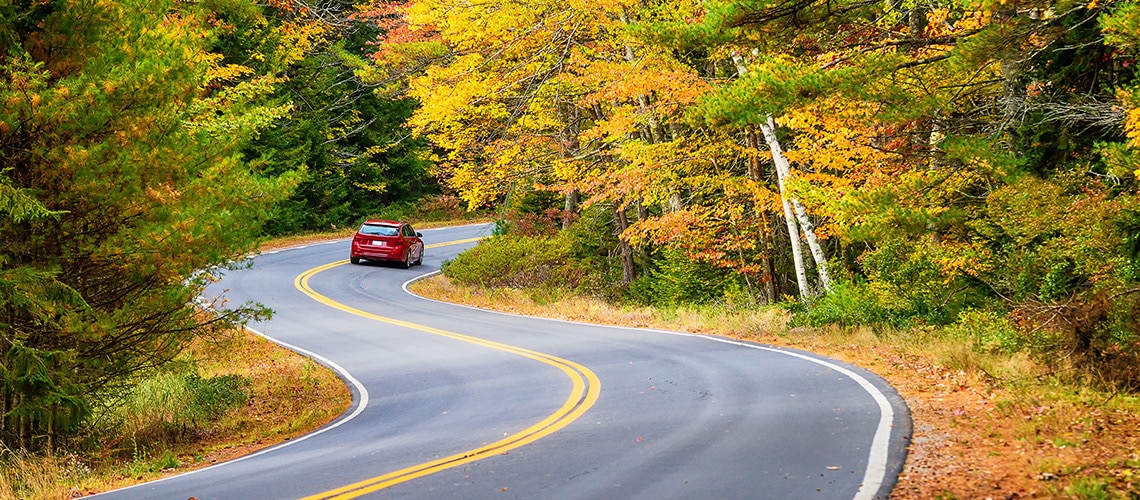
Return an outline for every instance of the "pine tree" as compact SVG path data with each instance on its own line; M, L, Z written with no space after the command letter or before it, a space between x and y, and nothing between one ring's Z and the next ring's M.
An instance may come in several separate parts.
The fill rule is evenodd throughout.
M110 388L125 383L131 374L169 360L195 335L254 313L247 307L220 318L201 317L191 305L211 277L202 272L253 249L265 208L285 194L292 180L258 178L237 154L242 144L288 109L260 104L274 84L263 78L234 84L225 80L231 69L219 65L220 56L209 52L211 14L192 4L169 2L88 2L80 0L8 4L0 10L0 75L0 209L0 290L0 391L3 406L0 433L6 446L53 447L56 437L78 430L92 404Z

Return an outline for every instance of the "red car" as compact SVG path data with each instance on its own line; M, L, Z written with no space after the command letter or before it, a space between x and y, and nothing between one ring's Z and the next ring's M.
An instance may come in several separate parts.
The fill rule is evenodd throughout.
M422 239L422 234L415 231L410 224L400 221L370 219L365 222L354 237L351 244L350 259L351 264L359 264L362 259L376 261L390 261L400 263L405 269L413 265L422 265L424 246Z

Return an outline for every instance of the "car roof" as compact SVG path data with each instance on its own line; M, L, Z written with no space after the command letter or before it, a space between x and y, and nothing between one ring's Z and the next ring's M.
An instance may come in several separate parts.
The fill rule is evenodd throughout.
M398 226L406 223L399 221L389 220L383 219L369 219L364 222L364 224L375 225L385 225Z

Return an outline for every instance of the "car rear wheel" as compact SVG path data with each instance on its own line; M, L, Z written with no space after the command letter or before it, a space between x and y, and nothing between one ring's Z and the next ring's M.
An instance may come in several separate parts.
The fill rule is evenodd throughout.
M361 259L360 258L355 256L351 256L350 259L349 258L351 264L359 264Z
M412 254L410 249L409 249L402 263L402 267L405 269L409 269L411 267L412 263L411 258L412 258Z

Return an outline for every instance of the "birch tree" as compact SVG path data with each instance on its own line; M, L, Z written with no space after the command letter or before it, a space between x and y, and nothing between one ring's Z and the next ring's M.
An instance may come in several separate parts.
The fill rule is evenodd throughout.
M779 142L776 132L776 123L772 115L766 115L758 126L761 130L769 148L776 171L778 185L785 219L788 230L801 299L805 300L813 295L812 289L808 283L800 242L801 230L814 259L821 286L828 292L831 287L831 283L826 256L815 233L814 227L802 203L790 194L785 185L791 177L791 167ZM747 70L742 57L734 54L733 59L739 77L745 75Z

